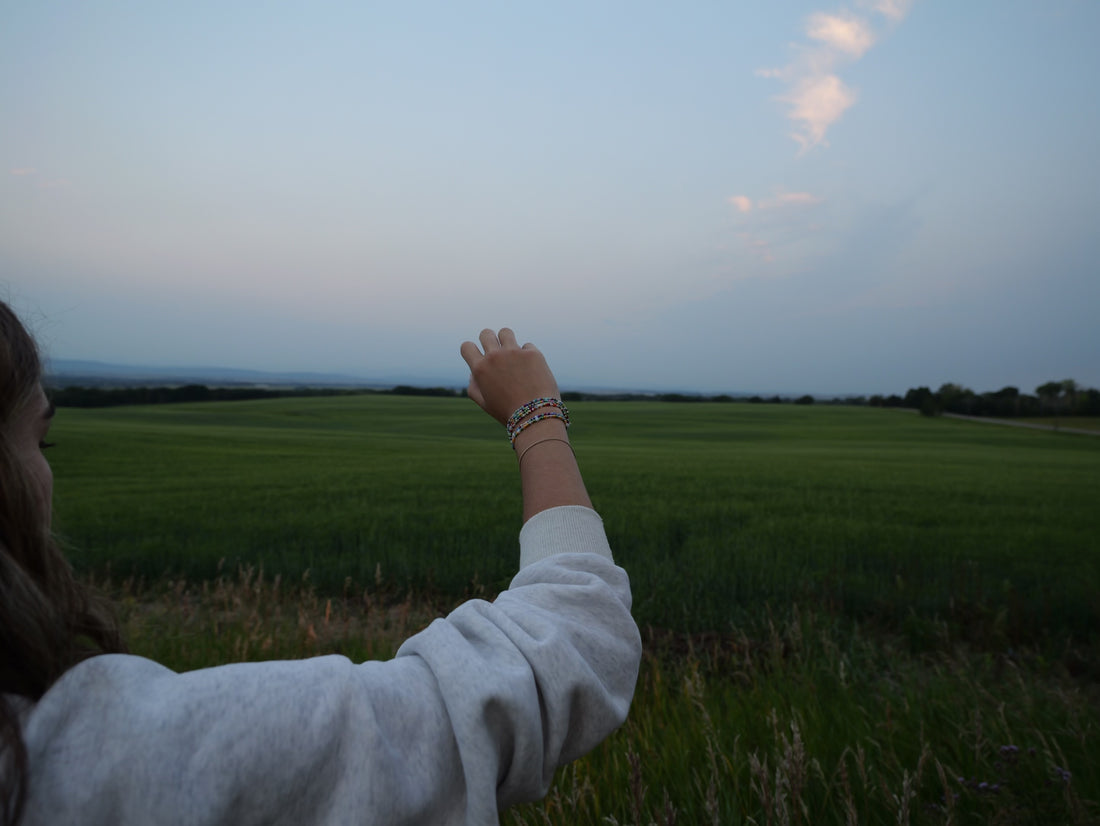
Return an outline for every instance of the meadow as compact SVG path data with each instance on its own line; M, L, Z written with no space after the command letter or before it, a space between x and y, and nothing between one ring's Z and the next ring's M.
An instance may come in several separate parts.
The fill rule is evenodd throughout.
M629 570L648 652L628 723L595 753L560 773L548 801L509 812L511 823L1094 823L1100 815L1100 508L1100 439L921 417L909 411L821 406L586 401L574 403L572 439L618 560ZM465 598L496 594L515 571L520 505L515 462L501 429L464 399L370 395L60 411L52 434L56 520L77 568L116 598L134 649L181 670L235 660L340 652L354 658L390 656L402 639Z

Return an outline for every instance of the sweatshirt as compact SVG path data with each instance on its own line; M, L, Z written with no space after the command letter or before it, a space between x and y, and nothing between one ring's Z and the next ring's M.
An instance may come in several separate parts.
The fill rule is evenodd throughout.
M199 824L492 824L503 807L545 796L555 769L592 749L625 720L635 686L641 653L640 634L630 614L631 597L626 573L614 564L599 515L587 508L567 505L534 515L520 530L520 571L495 601L470 600L406 641L392 660L354 663L341 656L227 665L178 674L151 660L129 655L98 655L71 668L23 716L23 734L29 754L28 795L22 826Z

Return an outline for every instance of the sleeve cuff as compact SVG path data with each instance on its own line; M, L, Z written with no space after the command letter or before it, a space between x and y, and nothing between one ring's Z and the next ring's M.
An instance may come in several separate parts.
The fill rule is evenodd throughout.
M606 537L602 520L595 510L582 506L570 505L547 509L531 517L523 526L520 533L520 569L545 558L559 553L596 553L613 561L612 553Z

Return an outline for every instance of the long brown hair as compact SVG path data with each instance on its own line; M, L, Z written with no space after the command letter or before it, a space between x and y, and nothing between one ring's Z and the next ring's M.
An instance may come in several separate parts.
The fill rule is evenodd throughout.
M11 309L0 300L0 768L0 823L15 824L21 815L27 789L27 754L19 723L19 697L36 702L66 670L91 655L125 650L115 621L106 603L77 581L47 523L40 496L36 494L11 442L12 420L26 404L41 382L41 362L33 339Z

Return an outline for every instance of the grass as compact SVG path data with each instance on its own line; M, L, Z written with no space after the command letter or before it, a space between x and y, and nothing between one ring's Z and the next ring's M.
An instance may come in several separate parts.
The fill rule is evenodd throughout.
M548 801L510 812L511 823L1097 823L1100 593L1100 443L1088 437L975 424L865 408L586 402L574 405L574 444L618 559L629 569L648 651L629 723L591 756L560 773ZM466 597L495 594L514 572L520 508L514 464L501 430L460 399L370 396L60 411L54 428L57 520L80 571L102 583L119 601L134 649L180 670L230 661L341 652L356 659L390 656L401 640Z
M1000 428L858 408L591 402L575 404L574 440L597 508L603 513L612 545L633 575L640 623L683 631L727 630L760 614L768 606L801 602L920 633L923 622L944 618L961 630L1007 645L1028 642L1039 632L1085 639L1100 626L1100 566L1094 553L1100 533L1100 445L1085 437ZM56 425L57 521L80 569L123 576L211 578L220 566L255 565L288 578L308 569L315 584L331 594L348 580L371 582L379 570L388 584L419 593L461 594L476 583L502 589L514 571L519 502L513 461L498 428L464 400L371 396L62 411Z
M836 823L1096 823L1100 767L1095 760L1098 695L1094 688L1040 668L1024 654L992 656L951 640L945 627L938 652L916 656L892 639L847 626L836 617L790 607L783 617L762 617L757 626L722 635L648 634L639 685L628 723L593 753L559 772L546 800L509 810L502 821L509 824ZM307 657L338 652L353 659L388 658L406 637L424 627L448 607L408 598L399 601L377 584L332 597L320 596L307 578L289 582L247 567L209 581L99 582L114 597L134 649L179 671L224 662Z
M1093 416L1068 416L1054 417L1049 416L1043 417L1023 418L1019 421L1036 424L1041 424L1057 428L1070 428L1100 432L1100 418Z

